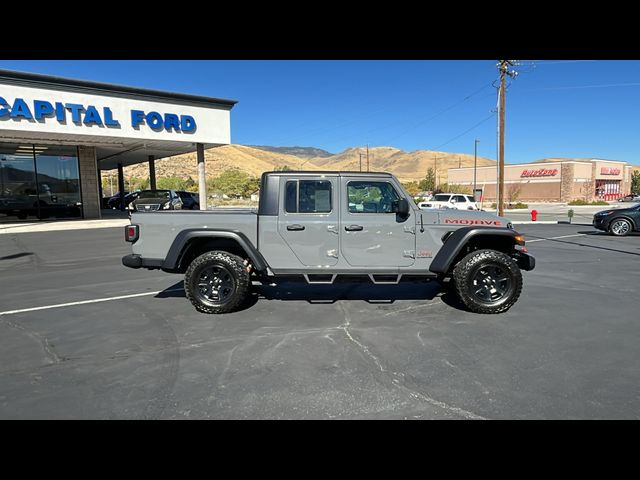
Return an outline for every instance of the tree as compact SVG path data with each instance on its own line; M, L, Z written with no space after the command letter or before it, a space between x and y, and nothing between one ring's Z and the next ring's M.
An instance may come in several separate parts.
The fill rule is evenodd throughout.
M219 176L213 179L209 183L209 188L213 191L219 191L230 197L236 198L249 196L259 188L259 178L253 177L238 169L228 169Z
M429 168L424 179L420 181L418 185L421 191L434 191L436 182L435 173L433 168Z
M414 181L411 182L403 183L403 185L406 191L413 197L415 197L420 190L420 188L418 182Z
M631 193L636 194L640 194L640 170L636 170L632 172L631 187Z
M461 185L453 184L449 184L445 182L445 183L440 184L438 188L436 189L434 193L452 193L467 194L471 194L471 187Z
M157 184L157 189L164 190L185 190L187 181L180 177L173 176L169 177L165 177L157 179L156 186Z
M286 165L282 165L284 166L279 166L274 169L274 171L292 171L294 170L290 167Z

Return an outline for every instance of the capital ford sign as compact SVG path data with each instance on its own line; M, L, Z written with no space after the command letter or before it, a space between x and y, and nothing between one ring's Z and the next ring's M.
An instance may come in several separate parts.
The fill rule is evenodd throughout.
M42 100L27 101L23 98L15 98L10 102L0 96L0 120L11 119L18 121L35 121L40 123L55 122L66 126L70 121L77 126L94 126L112 128L116 129L121 128L121 122L127 122L134 129L148 128L156 132L194 133L198 127L193 116L184 114L179 115L174 113L129 109L129 114L127 118L115 118L111 108L107 106L96 107L96 105Z
M620 175L621 171L621 169L620 168L602 167L601 170L601 175Z
M540 169L527 169L523 170L520 176L523 177L546 177L553 176L557 175L559 170L556 168L550 169L542 168Z

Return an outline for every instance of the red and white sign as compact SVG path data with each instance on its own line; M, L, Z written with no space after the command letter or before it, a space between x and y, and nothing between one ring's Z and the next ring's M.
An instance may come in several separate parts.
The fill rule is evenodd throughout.
M621 171L621 169L617 168L606 167L602 167L601 170L601 175L619 175Z
M551 169L547 169L543 168L541 169L526 169L521 173L520 177L546 177L553 176L557 175L559 170L557 168Z

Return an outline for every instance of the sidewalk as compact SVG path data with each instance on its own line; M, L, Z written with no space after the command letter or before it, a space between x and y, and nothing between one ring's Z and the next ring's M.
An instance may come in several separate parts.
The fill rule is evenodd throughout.
M130 221L126 213L118 212L118 214L110 214L104 215L105 211L103 211L103 216L108 218L93 220L83 220L37 221L34 222L24 221L12 223L4 223L0 224L0 235L5 234L25 233L55 231L77 230L122 227L130 224Z

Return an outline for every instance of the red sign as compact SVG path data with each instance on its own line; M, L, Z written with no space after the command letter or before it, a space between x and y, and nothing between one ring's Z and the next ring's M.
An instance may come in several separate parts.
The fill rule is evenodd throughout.
M535 170L531 169L522 170L521 177L540 177L555 176L558 172L558 168L551 169L547 169L544 168L540 169Z
M619 175L621 171L619 168L603 167L601 169L601 175Z

